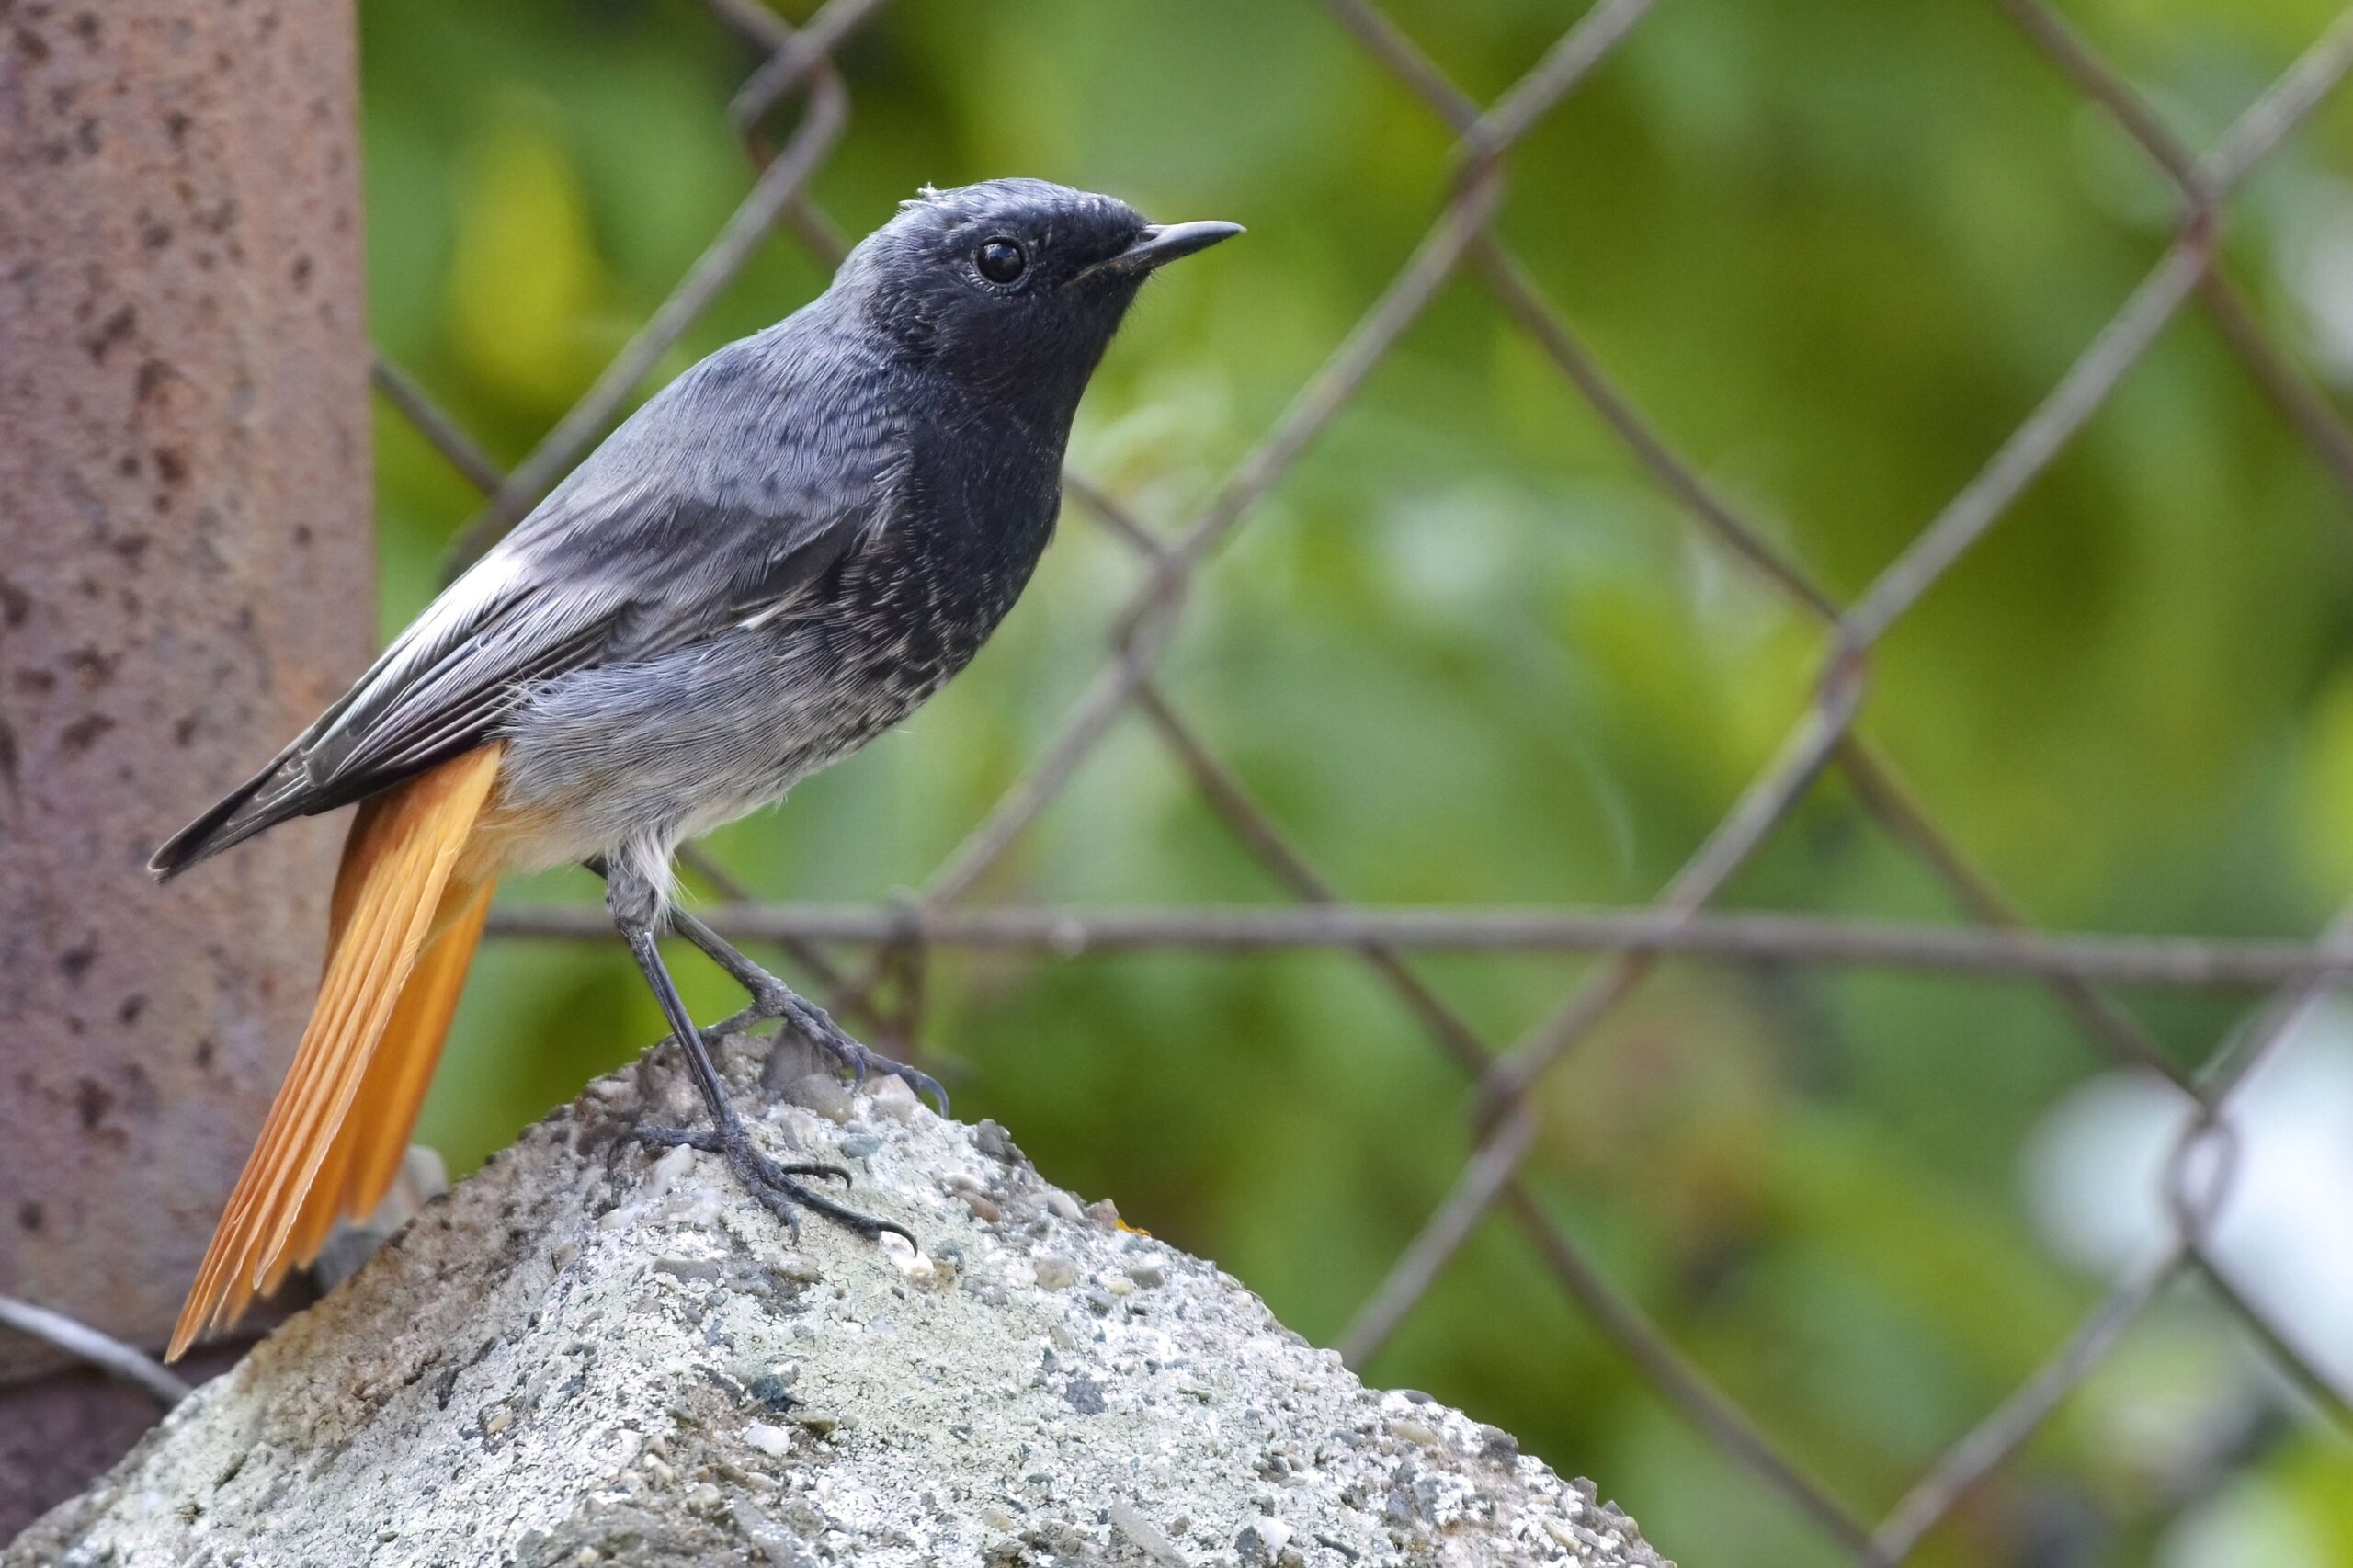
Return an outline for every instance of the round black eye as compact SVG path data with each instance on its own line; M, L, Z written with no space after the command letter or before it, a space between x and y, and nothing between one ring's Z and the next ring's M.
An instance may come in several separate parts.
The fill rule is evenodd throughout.
M975 254L975 264L983 276L991 281L1001 285L1013 283L1022 276L1027 267L1027 257L1021 246L1011 239L996 238L984 243Z

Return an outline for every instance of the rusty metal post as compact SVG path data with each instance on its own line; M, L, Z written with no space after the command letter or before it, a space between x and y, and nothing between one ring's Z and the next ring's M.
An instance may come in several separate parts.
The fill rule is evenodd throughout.
M0 1288L151 1347L160 1343L298 1035L315 977L337 824L303 822L161 889L142 869L152 846L290 737L363 664L374 633L367 352L363 320L353 15L335 0L0 0ZM0 1330L0 1539L127 1445L155 1412L143 1394L113 1390Z

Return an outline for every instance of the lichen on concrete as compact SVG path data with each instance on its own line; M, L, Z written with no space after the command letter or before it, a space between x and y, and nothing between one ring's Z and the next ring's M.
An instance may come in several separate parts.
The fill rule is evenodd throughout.
M849 1094L746 1039L730 1043L728 1074L774 1152L847 1166L855 1204L909 1226L923 1244L869 1241L819 1220L790 1231L737 1188L717 1159L684 1148L652 1155L620 1135L636 1115L679 1121L696 1114L679 1073L657 1063L598 1083L427 1210L345 1285L174 1413L120 1467L0 1552L0 1568L275 1568L313 1564L1121 1564L1142 1568L1362 1568L1387 1563L1659 1565L1628 1517L1519 1451L1512 1438L1416 1393L1367 1391L1332 1353L1306 1346L1232 1278L1044 1182L1000 1128L941 1120L891 1080Z

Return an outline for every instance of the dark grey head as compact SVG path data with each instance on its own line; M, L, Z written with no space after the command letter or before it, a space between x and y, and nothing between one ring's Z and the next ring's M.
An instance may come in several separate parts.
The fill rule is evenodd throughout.
M1143 282L1160 266L1243 232L1237 224L1212 222L1155 226L1122 201L1039 180L1016 178L924 193L857 248L835 285L906 356L1025 414L1067 424L1085 385Z

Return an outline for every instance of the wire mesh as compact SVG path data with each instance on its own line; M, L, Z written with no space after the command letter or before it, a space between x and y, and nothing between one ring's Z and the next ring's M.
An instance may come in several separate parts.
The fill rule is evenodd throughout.
M1870 691L1872 651L1995 528L2177 317L2194 303L2330 474L2353 493L2353 435L2260 325L2216 251L2232 195L2353 66L2353 12L2336 22L2202 154L2180 143L2137 91L2040 0L1991 0L2080 97L2113 120L2169 182L2179 204L2173 240L2109 321L1977 472L1851 604L1843 604L1707 480L1612 381L1496 228L1514 151L1645 22L1652 0L1597 0L1492 104L1466 95L1373 0L1321 0L1322 10L1453 135L1453 172L1427 230L1382 292L1199 509L1165 530L1145 524L1081 472L1066 474L1065 493L1139 556L1144 578L1120 613L1103 665L1028 768L910 899L854 908L757 902L720 867L692 867L722 897L707 922L729 937L781 943L885 1038L906 1049L918 1033L926 952L939 946L1011 946L1065 955L1111 947L1325 948L1354 953L1477 1090L1471 1150L1455 1182L1340 1339L1347 1358L1362 1366L1415 1312L1473 1230L1498 1210L1520 1229L1565 1296L1685 1419L1860 1563L1897 1563L2025 1443L2170 1289L2195 1279L2329 1418L2353 1431L2347 1398L2237 1285L2209 1243L2240 1159L2231 1096L2312 1000L2353 967L2353 922L2304 944L2088 937L2035 930L1913 797L1891 761L1855 728ZM1155 674L1182 631L1200 571L1339 415L1444 287L1466 273L1550 362L1670 502L1824 632L1828 650L1804 712L1772 759L1649 906L1629 910L1376 909L1349 904L1175 706ZM1951 1444L1875 1522L1797 1463L1612 1282L1526 1180L1540 1082L1629 1000L1666 954L1919 966L2041 985L2099 1050L2174 1086L2193 1113L2165 1169L2170 1236L2160 1255L2126 1273L2038 1371ZM844 242L807 191L847 125L848 92L834 53L887 0L832 0L798 29L752 0L707 0L710 11L761 57L726 109L757 170L748 193L692 267L590 389L514 471L503 473L397 366L378 362L380 391L485 495L456 553L462 562L522 517L614 422L655 365L776 229L786 228L824 264L839 261ZM1132 910L972 905L969 897L1127 714L1140 715L1238 842L1295 905ZM1831 773L1975 925L1948 928L1712 911L1714 900ZM1425 983L1405 954L1415 949L1589 951L1605 959L1527 1036L1499 1050ZM2277 988L2257 1021L2218 1044L2202 1072L2182 1074L2103 986L2116 983ZM598 912L544 907L501 912L492 929L512 936L600 936ZM855 974L834 966L824 944L871 949ZM799 115L779 146L763 127L791 101Z

